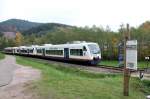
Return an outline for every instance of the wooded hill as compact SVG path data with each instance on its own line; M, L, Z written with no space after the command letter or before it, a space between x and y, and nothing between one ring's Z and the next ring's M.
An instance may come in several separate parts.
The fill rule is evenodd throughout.
M20 31L21 32L29 29L33 27L38 27L36 26L42 25L42 23L30 22L25 20L15 19L11 19L4 21L0 23L0 32L15 32Z
M38 35L43 35L49 32L54 32L61 28L65 28L68 29L73 27L68 25L57 23L46 23L39 26L35 27L33 27L27 30L22 32L24 35L29 35L33 34Z

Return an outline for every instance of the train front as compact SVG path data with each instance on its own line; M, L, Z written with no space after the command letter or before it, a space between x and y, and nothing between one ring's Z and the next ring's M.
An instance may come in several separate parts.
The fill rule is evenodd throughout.
M92 43L90 44L89 42L88 46L90 54L92 60L90 62L91 65L95 65L99 63L101 59L101 51L98 44L96 43Z

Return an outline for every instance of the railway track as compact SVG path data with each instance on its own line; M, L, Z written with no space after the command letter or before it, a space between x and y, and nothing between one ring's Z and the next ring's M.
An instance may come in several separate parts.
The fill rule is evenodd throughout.
M54 60L50 60L46 59L47 60L43 59L40 58L40 60L43 60L52 63L50 62L55 63L56 63L69 66L77 67L86 68L84 67L88 68L92 68L92 70L96 70L96 69L100 70L101 69L105 69L107 72L107 70L115 73L115 72L119 73L117 72L123 72L124 68L123 67L119 67L106 65L91 65L93 66L90 65L78 63L72 62L74 63L70 62L67 62ZM139 68L136 70L132 70L131 68L130 72L136 72L140 71L144 71L148 68Z
M85 70L96 72L99 73L97 72L111 73L121 73L123 70L123 68L119 67L104 65L92 65L84 64L77 62L79 63L75 62L70 62L66 61L68 62L64 61L53 60L42 58L32 57L33 59L40 60L48 62L46 63L59 64L61 66L69 67L73 67ZM26 55L25 57L27 57Z
M76 67L82 69L92 70L96 72L100 72L98 71L102 72L100 71L115 73L119 73L123 72L124 68L123 67L119 67L104 65L97 65L93 66L85 64L78 63L74 62L67 62L55 60L52 60L39 57L29 57L32 58L39 60L45 61L49 63L55 63L60 64L66 66L71 66ZM144 71L148 68L141 68L143 69L139 68L136 70L138 71L134 70L130 70L131 72ZM23 57L27 57L29 56L25 56Z
M110 69L114 70L123 71L123 67L118 67L105 65L98 65L97 67L101 68Z
M110 69L122 71L124 70L124 67L118 67L105 65L99 65L101 69L102 68ZM142 71L144 71L148 68L139 68L136 70L130 69L131 72Z

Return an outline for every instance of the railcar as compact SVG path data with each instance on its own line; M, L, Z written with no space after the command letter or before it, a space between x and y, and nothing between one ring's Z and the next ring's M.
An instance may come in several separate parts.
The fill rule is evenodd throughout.
M68 60L74 61L78 61L87 62L93 65L97 64L101 59L101 52L99 47L97 43L89 42L72 42L74 43L70 43L55 45L49 44L45 44L41 46L36 45L28 46L12 47L5 48L5 52L8 53L24 55L31 56L41 56L47 58L63 60L65 60L70 61Z
M18 50L16 49L19 47L8 47L4 49L4 52L8 54L13 54L17 53Z
M12 54L13 52L13 51L12 47L8 47L4 49L4 52L7 54Z

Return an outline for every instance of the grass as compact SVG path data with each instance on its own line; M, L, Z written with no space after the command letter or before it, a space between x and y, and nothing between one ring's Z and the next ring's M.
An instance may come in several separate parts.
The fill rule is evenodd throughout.
M28 91L38 93L35 95L39 95L39 99L145 99L145 94L150 94L150 82L148 81L141 81L136 78L131 78L130 87L130 96L127 97L122 95L123 87L123 82L122 75L106 74L99 74L91 73L71 67L67 68L63 66L61 66L57 64L49 64L43 61L38 60L34 59L17 56L17 63L24 65L32 66L34 68L40 69L42 72L42 77L40 81L36 81L31 85L28 86Z
M0 53L0 60L5 58L5 55L2 53Z
M118 61L105 60L103 60L98 64L103 65L114 66L118 66Z
M115 60L103 60L98 64L102 65L115 66L117 67L119 64L119 62ZM147 66L147 61L138 61L138 68L146 68ZM149 66L147 67L150 67L150 63L149 61Z

